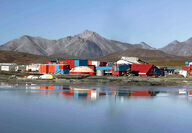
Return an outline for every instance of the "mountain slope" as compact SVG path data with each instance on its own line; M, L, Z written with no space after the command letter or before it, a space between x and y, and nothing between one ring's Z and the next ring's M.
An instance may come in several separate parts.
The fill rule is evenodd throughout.
M167 53L180 56L192 56L192 38L188 39L187 41L181 42L180 42L176 40L170 43L166 46L161 49L159 49Z
M151 47L151 46L144 42L139 43L141 44L135 44L135 48L140 48L145 49L154 50L156 49Z
M66 55L78 57L83 58L87 58L98 57L107 55L111 53L123 51L130 48L135 48L154 49L151 47L143 42L144 43L134 45L128 43L124 43L117 41L107 39L94 32L86 30L82 33L74 36L69 36L61 39L55 40L49 40L38 37L24 36L21 37L21 38L10 41L1 46L0 45L0 50L5 50L22 52L45 56L62 55Z
M56 58L51 57L36 55L26 53L11 51L5 51L0 50L0 63L12 63L23 64L38 63L45 63L46 60L52 60Z
M97 58L94 59L98 60L111 61L113 62L119 60L122 56L133 57L138 57L145 60L150 61L182 61L190 59L190 58L179 56L178 56L167 54L159 50L151 50L136 48L132 48L128 49L122 52L118 52L110 54L109 55Z

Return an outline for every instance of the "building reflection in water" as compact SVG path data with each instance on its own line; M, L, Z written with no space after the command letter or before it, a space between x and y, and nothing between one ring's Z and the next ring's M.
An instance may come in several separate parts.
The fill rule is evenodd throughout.
M156 95L160 91L144 90L133 90L114 88L104 89L100 88L94 89L96 88L84 88L68 86L41 86L38 88L38 87L36 88L41 90L40 92L42 95L46 95L55 94L59 96L61 96L65 98L79 100L97 100L102 98L111 97L116 99L117 98L126 99L142 97L145 98L151 98ZM33 86L32 88L34 88Z
M30 94L37 93L41 95L55 95L70 99L79 100L88 100L92 101L97 100L103 98L111 97L111 98L123 100L127 99L144 98L152 98L155 96L177 96L181 98L185 98L190 102L192 102L192 89L186 88L178 89L180 88L170 88L172 89L166 88L153 88L147 87L149 88L143 88L141 87L136 89L132 87L129 88L125 87L107 87L107 89L104 85L103 87L99 86L90 87L86 88L88 86L84 87L66 85L62 86L56 85L42 85L40 86L36 84L13 84L3 83L4 82L0 83L0 88L6 89L15 88L21 88L26 89L26 92Z

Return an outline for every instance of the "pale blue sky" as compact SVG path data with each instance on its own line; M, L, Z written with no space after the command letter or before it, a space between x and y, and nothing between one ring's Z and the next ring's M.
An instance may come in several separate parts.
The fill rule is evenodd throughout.
M70 35L74 35L82 32L87 29L96 32L109 39L132 43L137 43L144 41L152 46L157 48L162 47L174 40L184 41L191 37L192 37L192 0L0 0L0 45L8 41L19 37L23 35L40 36L49 39L58 39Z

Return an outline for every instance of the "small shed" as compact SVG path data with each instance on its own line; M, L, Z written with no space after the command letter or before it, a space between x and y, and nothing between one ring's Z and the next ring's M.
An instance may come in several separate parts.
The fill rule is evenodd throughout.
M40 65L42 64L31 64L26 66L26 71L37 72L41 71L40 70Z
M16 68L17 64L13 63L0 63L1 72L2 71L16 71Z

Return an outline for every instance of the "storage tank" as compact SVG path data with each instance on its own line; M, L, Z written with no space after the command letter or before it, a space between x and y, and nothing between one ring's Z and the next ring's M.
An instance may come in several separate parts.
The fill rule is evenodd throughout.
M96 73L97 76L104 76L104 70L97 70Z

